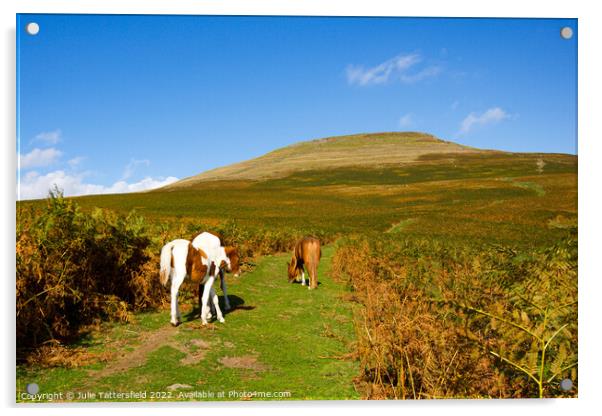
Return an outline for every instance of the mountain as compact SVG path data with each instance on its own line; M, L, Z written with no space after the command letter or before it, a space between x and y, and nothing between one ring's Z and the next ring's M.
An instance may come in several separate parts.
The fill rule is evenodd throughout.
M578 159L576 155L547 153L520 153L477 149L449 142L424 133L378 133L327 138L299 143L276 150L254 159L208 171L163 188L137 193L79 197L77 201L84 209L107 208L126 214L135 210L151 222L159 223L173 234L186 237L201 228L228 227L239 230L262 230L257 236L285 230L332 236L376 231L446 241L506 244L532 246L554 243L577 224L577 177Z
M478 149L439 139L426 133L410 132L386 132L332 137L296 143L273 151L257 158L210 170L174 183L166 188L177 188L190 186L200 182L219 180L256 180L281 177L297 172L311 170L320 170L347 167L373 167L396 164L407 164L417 162L422 157L429 154L470 153L490 153L494 151Z

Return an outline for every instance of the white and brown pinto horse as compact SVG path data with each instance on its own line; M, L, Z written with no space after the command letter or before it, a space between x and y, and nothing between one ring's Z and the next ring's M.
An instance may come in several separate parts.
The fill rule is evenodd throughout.
M321 249L320 242L317 238L311 237L304 237L296 243L291 261L288 265L288 280L290 284L295 280L301 272L302 280L302 285L305 285L305 269L307 269L309 276L309 285L308 289L314 289L318 287L317 270L321 256Z
M233 273L236 278L240 273L240 264L238 252L235 248L230 246L222 247L220 237L214 234L208 232L204 232L194 237L191 244L194 248L202 250L206 252L218 250L223 250L229 261L227 264L221 264L219 268L220 282L220 286L224 295L224 306L225 310L230 310L231 307L227 293L227 287L224 274L224 271ZM199 297L201 291L199 287Z
M177 300L179 288L188 275L193 283L198 283L204 286L203 296L201 302L201 319L203 324L207 324L210 313L208 304L210 295L216 310L217 318L220 322L225 322L219 306L218 298L213 287L213 283L220 270L220 266L230 267L230 261L223 249L210 249L206 251L195 248L188 240L177 239L166 244L161 250L160 263L160 281L165 287L171 277L171 323L175 326L179 325L181 317Z

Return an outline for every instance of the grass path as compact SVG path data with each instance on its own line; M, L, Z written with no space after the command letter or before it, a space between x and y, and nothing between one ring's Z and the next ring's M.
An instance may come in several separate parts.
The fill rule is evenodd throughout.
M291 397L275 397L275 399L347 399L360 398L353 387L352 379L357 373L356 362L337 358L349 352L353 336L350 303L340 298L345 289L330 278L330 267L334 247L324 247L318 274L320 285L318 290L310 291L299 284L288 284L286 278L286 263L288 255L266 256L259 261L254 271L229 280L229 296L234 309L226 315L226 323L201 327L196 308L191 304L181 304L184 323L177 328L169 326L169 311L136 315L135 322L125 325L109 325L83 342L91 353L108 354L109 360L77 368L17 368L17 401L28 383L37 382L41 393L60 392L80 392L92 392L97 396L83 400L101 400L99 392L146 392L146 400L241 400L244 392L289 392ZM156 397L150 397L153 392L165 392Z

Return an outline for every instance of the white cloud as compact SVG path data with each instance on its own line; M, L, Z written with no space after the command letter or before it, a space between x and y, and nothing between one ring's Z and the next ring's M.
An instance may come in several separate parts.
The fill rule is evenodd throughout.
M157 188L168 185L179 179L172 176L155 178L147 176L136 182L128 182L139 166L150 166L150 161L146 159L131 159L124 169L122 177L116 182L109 186L87 183L86 178L91 173L79 171L81 164L86 158L82 156L76 156L62 163L51 172L42 174L32 168L46 167L56 163L64 153L51 146L50 148L35 148L30 152L24 155L18 153L19 171L27 170L23 173L19 172L19 183L17 187L17 195L19 199L47 198L49 190L57 186L63 190L65 196L78 196L83 195L138 192ZM33 140L42 142L46 144L55 144L61 140L61 130L49 132L44 132L37 135Z
M414 122L412 113L407 113L400 118L399 123L400 127L405 128L411 126Z
M153 189L159 188L170 184L177 181L179 179L171 176L164 179L155 179L150 177L146 177L138 182L132 183L128 183L122 180L115 183L112 186L108 187L104 193L119 193L138 192Z
M400 74L400 80L404 83L409 84L413 84L420 81L437 76L441 72L441 68L436 66L431 66L426 68L425 68L417 73L409 75L407 74Z
M73 169L74 169L80 166L80 165L85 159L85 157L79 156L71 159L67 162L69 166Z
M463 134L467 133L477 126L482 126L490 124L494 124L511 117L508 113L502 109L498 107L494 107L487 110L481 114L471 113L462 121L460 129L459 134Z
M20 164L20 169L26 169L36 167L41 167L48 166L56 162L62 154L62 152L54 148L50 148L44 149L35 148L30 152L24 155L19 154L18 156Z
M369 68L365 68L360 65L349 65L346 70L348 83L363 86L375 84L380 84L388 82L390 78L393 74L402 74L410 68L421 61L421 57L417 54L410 54L406 55L399 55L376 66Z
M52 145L56 144L61 140L62 134L61 130L59 129L53 131L47 132L42 132L35 136L33 140L34 141L43 142L43 143Z
M148 167L150 165L150 161L146 159L142 160L131 159L129 163L126 166L123 173L122 180L125 180L130 178L138 166L143 165Z
M56 185L63 190L65 196L71 196L99 194L138 192L158 188L173 183L179 179L175 177L159 178L147 177L137 182L129 183L123 180L118 181L109 186L86 183L84 179L86 175L82 173L76 174L69 174L62 170L57 170L41 176L38 172L34 171L29 172L21 177L21 181L18 187L18 198L22 200L27 199L45 198L48 194L48 191Z

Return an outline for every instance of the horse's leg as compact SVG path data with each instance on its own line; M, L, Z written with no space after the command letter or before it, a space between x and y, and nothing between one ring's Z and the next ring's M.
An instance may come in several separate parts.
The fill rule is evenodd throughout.
M209 310L207 318L208 320L217 314L216 313L215 308L212 302L211 294L210 293L208 304Z
M201 308L203 305L203 284L201 283L199 283L199 316L201 313Z
M317 274L317 265L313 262L310 266L309 270L310 274L310 289L315 289L318 287Z
M224 308L226 311L231 309L231 307L227 293L227 287L225 279L225 275L223 270L220 270L220 278L221 288L223 292L224 296L224 304L225 302Z
M199 315L200 315L202 308L202 301L204 290L204 285L201 283L199 283L198 290L198 299L199 311Z
M204 284L204 289L201 301L201 319L203 324L207 324L207 318L209 311L208 301L215 277L213 276L209 276Z
M199 283L199 309L202 310L203 301L202 300L203 295L204 291L204 285L201 283ZM213 313L215 313L213 306L214 305L209 304L210 308L209 315L208 313L207 319L209 319L211 318Z
M170 321L173 326L178 326L180 317L178 303L178 294L179 288L183 281L186 276L176 272L172 274L171 297L171 319Z
M212 317L217 315L217 313L214 305L212 301L212 294L210 293L208 302L210 313L208 317L208 319L212 318ZM211 289L213 290L213 286Z
M307 263L305 263L305 265L307 269L309 277L307 287L308 285L308 290L314 289L313 288L313 280L312 269L311 264Z
M306 285L305 274L303 268L302 271L302 280L301 284L304 286Z
M216 315L218 320L222 323L226 322L225 321L219 306L219 300L214 288L212 286L211 288L211 297L216 310Z

